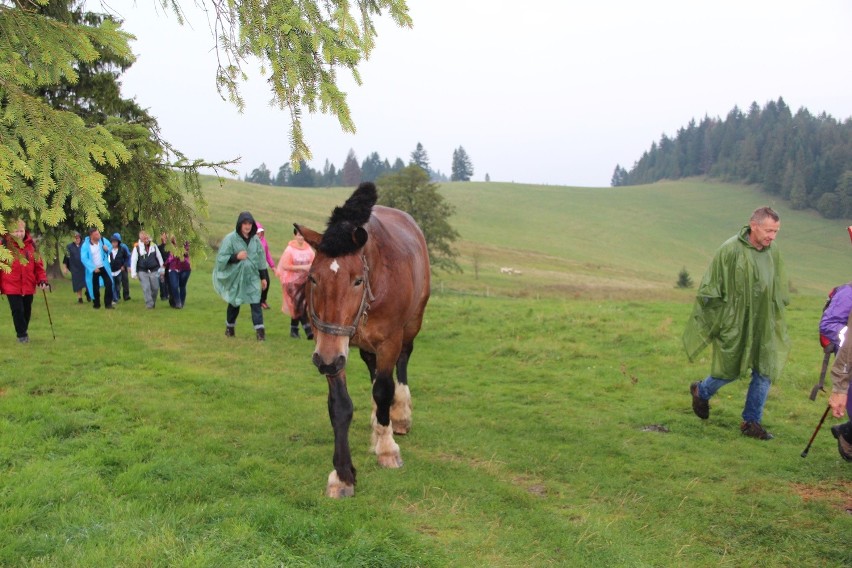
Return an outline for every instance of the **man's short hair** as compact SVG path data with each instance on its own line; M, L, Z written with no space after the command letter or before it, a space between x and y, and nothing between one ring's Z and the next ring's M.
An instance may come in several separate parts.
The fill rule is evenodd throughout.
M88 234L90 235L96 231L100 230L96 227L90 227L88 230Z
M776 222L780 221L780 217L777 212L770 207L766 206L755 209L750 218L750 222L754 222L759 224L763 222L765 219L770 218Z

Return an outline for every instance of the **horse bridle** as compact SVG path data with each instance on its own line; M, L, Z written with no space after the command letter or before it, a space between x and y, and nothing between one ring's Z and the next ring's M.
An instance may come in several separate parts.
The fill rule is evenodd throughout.
M314 306L313 290L310 294L310 301L308 307L309 317L314 328L326 334L338 336L343 336L354 337L362 317L366 326L367 314L370 303L375 300L370 287L369 268L365 255L361 255L363 271L364 288L362 294L361 303L353 321L352 325L348 325L329 323L322 320L317 316Z

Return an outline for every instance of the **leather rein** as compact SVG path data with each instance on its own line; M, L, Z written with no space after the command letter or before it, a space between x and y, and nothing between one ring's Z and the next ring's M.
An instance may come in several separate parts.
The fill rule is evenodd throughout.
M314 298L312 290L308 307L309 317L314 328L328 335L343 336L353 337L362 319L365 326L367 322L367 314L371 302L375 300L374 296L371 289L369 275L369 266L365 256L361 255L363 270L364 287L359 308L354 318L352 325L348 325L329 323L322 320L318 317L314 305Z

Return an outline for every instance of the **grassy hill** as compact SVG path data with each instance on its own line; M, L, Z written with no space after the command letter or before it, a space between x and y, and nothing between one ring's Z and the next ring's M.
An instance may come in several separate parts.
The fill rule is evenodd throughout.
M697 282L717 247L745 224L753 208L769 204L781 214L782 227L778 241L786 260L793 290L806 294L823 294L836 284L852 278L847 268L852 260L852 248L843 221L824 220L812 212L795 211L751 187L692 180L620 188L578 188L479 182L441 184L441 193L457 208L451 223L462 236L457 243L463 274L438 273L435 284L452 289L517 296L569 296L631 298L676 298L690 295L673 289L679 271L685 267ZM273 254L280 254L290 236L293 221L321 229L332 207L344 201L353 188L311 189L269 187L228 180L222 186L212 177L204 182L212 213L209 224L213 236L232 230L238 211L249 209L266 227ZM501 275L500 267L512 267L523 274Z
M0 320L0 566L53 567L424 567L851 566L847 536L852 529L850 465L840 459L827 421L805 460L799 456L824 409L826 397L808 401L822 358L814 333L824 292L844 276L846 241L844 227L781 208L783 245L799 291L788 311L793 348L784 375L771 387L764 422L777 438L765 443L741 436L738 428L747 381L730 384L713 399L710 419L702 422L691 413L688 384L707 373L709 354L688 363L679 340L689 313L691 292L671 289L683 264L697 276L717 245L739 227L762 196L727 186L695 183L612 190L493 184L447 184L443 193L457 206L464 275L439 275L438 286L477 294L434 293L409 368L415 420L411 434L397 438L406 466L397 470L382 469L369 451L370 377L356 355L346 371L355 410L350 439L359 479L355 498L334 502L323 495L333 452L326 383L310 362L313 343L288 337L289 318L276 309L266 311L267 342L256 342L244 309L234 339L224 337L225 305L212 290L210 262L195 250L185 309L145 309L139 283L132 281L132 299L107 312L76 303L68 281L56 281L53 294L35 297L29 344L17 344L8 314ZM206 180L212 237L231 231L239 210L250 209L269 229L273 250L282 250L294 219L319 226L351 189L282 189ZM281 286L273 286L269 304L281 306ZM524 274L500 276L500 266L513 266ZM480 254L479 280L472 271L473 254Z

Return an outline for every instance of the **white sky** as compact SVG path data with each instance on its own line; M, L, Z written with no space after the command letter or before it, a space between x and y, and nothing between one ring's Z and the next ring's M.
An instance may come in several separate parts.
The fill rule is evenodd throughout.
M781 96L794 111L801 107L841 119L852 117L852 76L850 72L852 2L837 0L810 2L779 0L603 0L580 2L561 0L408 0L414 29L398 29L386 15L380 21L376 48L370 59L361 65L362 87L340 72L358 133L344 134L333 117L304 115L304 131L314 156L310 166L321 170L326 159L340 169L351 147L361 163L374 150L392 163L397 156L407 163L418 141L426 148L432 167L450 176L453 150L463 145L474 166L474 180L508 181L579 186L608 186L616 163L628 168L664 133L672 136L692 118L724 116L736 105L745 110L755 100L760 106ZM221 159L243 157L237 168L242 176L264 162L273 173L290 158L288 114L270 106L265 80L258 74L241 88L248 107L242 116L215 92L213 40L204 16L190 0L183 1L192 27L179 27L173 15L163 13L154 0L110 0L108 6L126 20L123 28L138 37L131 47L139 59L122 77L123 91L158 118L164 137L191 158Z

